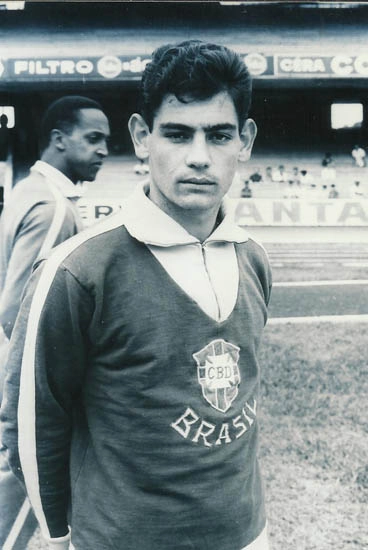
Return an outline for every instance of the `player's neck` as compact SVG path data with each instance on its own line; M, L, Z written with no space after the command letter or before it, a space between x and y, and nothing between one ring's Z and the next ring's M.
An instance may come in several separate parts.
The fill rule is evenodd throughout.
M194 209L172 208L165 212L184 228L190 234L196 238L202 243L211 235L218 224L219 214L219 209L217 208L212 210L204 209Z
M187 220L185 219L181 221L181 225L192 235L195 237L202 243L211 235L218 224L217 221L217 214L216 212L210 217L206 216L206 219L199 220L197 216L194 220Z

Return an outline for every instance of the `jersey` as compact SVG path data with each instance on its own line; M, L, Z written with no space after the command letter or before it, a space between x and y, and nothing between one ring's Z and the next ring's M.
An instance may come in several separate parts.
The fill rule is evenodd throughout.
M31 290L26 297L19 322L20 327L29 313L28 331L18 330L14 341L13 362L20 361L25 344L30 353L23 357L22 376L9 381L8 402L3 410L4 438L14 470L22 468L30 498L44 533L51 538L65 536L70 521L74 548L112 549L124 545L124 550L152 550L191 549L232 550L244 547L258 536L265 524L264 498L257 456L258 426L257 413L260 373L257 356L262 330L266 321L270 284L270 271L264 250L251 240L236 246L240 277L237 304L228 319L218 322L207 316L189 296L178 287L144 244L131 237L125 228L111 219L94 231L80 235L59 247L34 279L40 278L33 299ZM19 427L11 425L19 393ZM17 459L15 436L19 429L20 465Z

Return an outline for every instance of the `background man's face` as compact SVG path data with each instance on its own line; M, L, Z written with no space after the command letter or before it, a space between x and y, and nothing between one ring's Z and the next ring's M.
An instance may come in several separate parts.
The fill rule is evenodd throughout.
M231 185L237 165L239 152L243 144L240 136L237 116L233 101L227 92L222 92L208 99L183 103L171 95L166 96L155 116L152 130L148 136L148 152L151 178L150 199L172 216L177 210L207 210L212 212L219 207L223 197Z
M97 109L88 108L79 110L78 124L75 125L71 134L65 134L65 139L66 147L65 152L66 174L73 182L82 181L93 181L102 165L104 158L108 155L107 140L110 134L108 121L103 112Z

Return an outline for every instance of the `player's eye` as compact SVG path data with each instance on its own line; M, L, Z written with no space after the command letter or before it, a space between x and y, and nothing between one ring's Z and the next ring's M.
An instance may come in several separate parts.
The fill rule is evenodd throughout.
M227 133L219 132L214 133L209 135L209 140L214 143L220 144L224 144L228 142L232 139L232 135Z
M172 132L172 131L164 134L164 136L172 142L175 143L184 143L190 140L190 135L186 133L181 131L179 132Z
M97 144L101 139L101 135L97 134L91 134L87 136L87 141L91 144Z

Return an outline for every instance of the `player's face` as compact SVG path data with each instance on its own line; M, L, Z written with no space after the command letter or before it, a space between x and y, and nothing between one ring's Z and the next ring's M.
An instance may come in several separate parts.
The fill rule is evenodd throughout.
M152 130L147 132L144 143L149 161L151 181L150 186L150 198L164 211L175 218L180 218L180 211L196 216L200 210L211 215L218 210L222 199L231 185L237 166L240 151L250 152L256 132L254 121L248 120L243 129L239 129L238 119L232 98L224 91L210 98L199 101L180 102L174 95L166 96L154 118Z
M93 181L102 165L103 162L108 153L107 142L110 134L108 121L103 112L97 109L89 108L79 110L78 122L74 127L71 134L64 134L65 154L65 173L73 182L82 181Z

